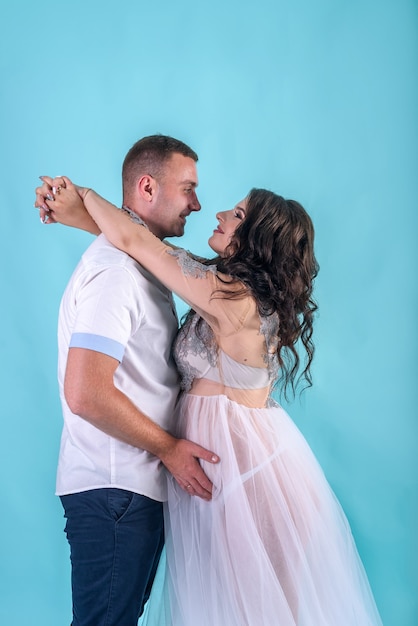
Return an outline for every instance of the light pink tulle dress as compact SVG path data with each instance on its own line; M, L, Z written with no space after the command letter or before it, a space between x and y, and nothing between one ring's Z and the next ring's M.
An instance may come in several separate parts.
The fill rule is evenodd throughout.
M381 621L346 518L308 444L288 415L271 397L272 386L278 375L276 351L279 322L277 315L260 317L253 297L235 300L212 297L213 292L222 287L214 267L202 266L181 251L171 252L181 268L181 277L172 280L170 286L200 312L181 329L175 347L175 355L182 378L184 391L178 409L177 434L216 452L222 461L216 465L202 463L214 486L212 502L188 495L173 480L169 480L166 526L166 570L162 596L160 588L151 595L144 623L175 626L378 626Z

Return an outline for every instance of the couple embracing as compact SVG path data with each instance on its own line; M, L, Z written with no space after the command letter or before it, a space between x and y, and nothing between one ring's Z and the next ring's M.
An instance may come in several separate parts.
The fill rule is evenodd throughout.
M318 268L314 253L314 230L310 217L299 203L263 189L253 189L235 207L220 211L209 244L216 257L208 261L165 242L165 237L182 236L189 213L198 211L196 153L181 141L161 135L142 138L130 149L123 163L123 206L117 209L90 189L74 185L68 177L44 178L35 194L43 223L63 223L99 235L84 254L64 293L59 314L59 381L64 419L56 488L63 504L72 566L73 626L136 626L149 597L164 542L166 547L165 606L160 619L173 626L376 626L381 622L346 519L309 446L287 414L271 397L275 383L292 390L300 377L311 385L310 367L314 349L312 338L315 304L311 294ZM172 297L173 291L191 307L179 330Z

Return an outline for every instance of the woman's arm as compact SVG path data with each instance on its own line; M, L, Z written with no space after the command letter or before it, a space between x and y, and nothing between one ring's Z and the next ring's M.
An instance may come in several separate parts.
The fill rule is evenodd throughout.
M128 215L91 190L83 190L85 206L100 229L111 243L131 256L155 276L169 289L175 293L200 314L216 332L222 330L222 335L232 332L243 323L241 319L243 301L212 297L214 292L225 287L225 282L221 281L215 267L209 268L196 261L182 249L176 251L160 240L147 229L132 222ZM66 186L56 198L55 203L57 209L56 219L60 222L61 206L72 202L74 185L64 176ZM221 276L221 279L228 281L228 276ZM67 207L65 212L70 211L72 207ZM55 204L49 202L48 206Z

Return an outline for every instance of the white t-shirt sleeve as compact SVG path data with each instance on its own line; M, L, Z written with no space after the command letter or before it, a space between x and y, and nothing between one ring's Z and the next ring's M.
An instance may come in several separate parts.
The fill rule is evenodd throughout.
M69 346L94 350L103 353L121 361L128 341L140 324L143 314L143 309L140 290L132 272L136 270L123 266L112 266L110 267L100 267L83 275L80 279L81 283L77 290L77 313Z

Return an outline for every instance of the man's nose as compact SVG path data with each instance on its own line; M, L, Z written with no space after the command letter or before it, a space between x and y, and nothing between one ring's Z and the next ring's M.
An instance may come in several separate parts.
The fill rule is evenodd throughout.
M201 209L201 205L199 201L196 193L194 193L193 196L192 200L190 203L190 207L192 211L198 211Z

